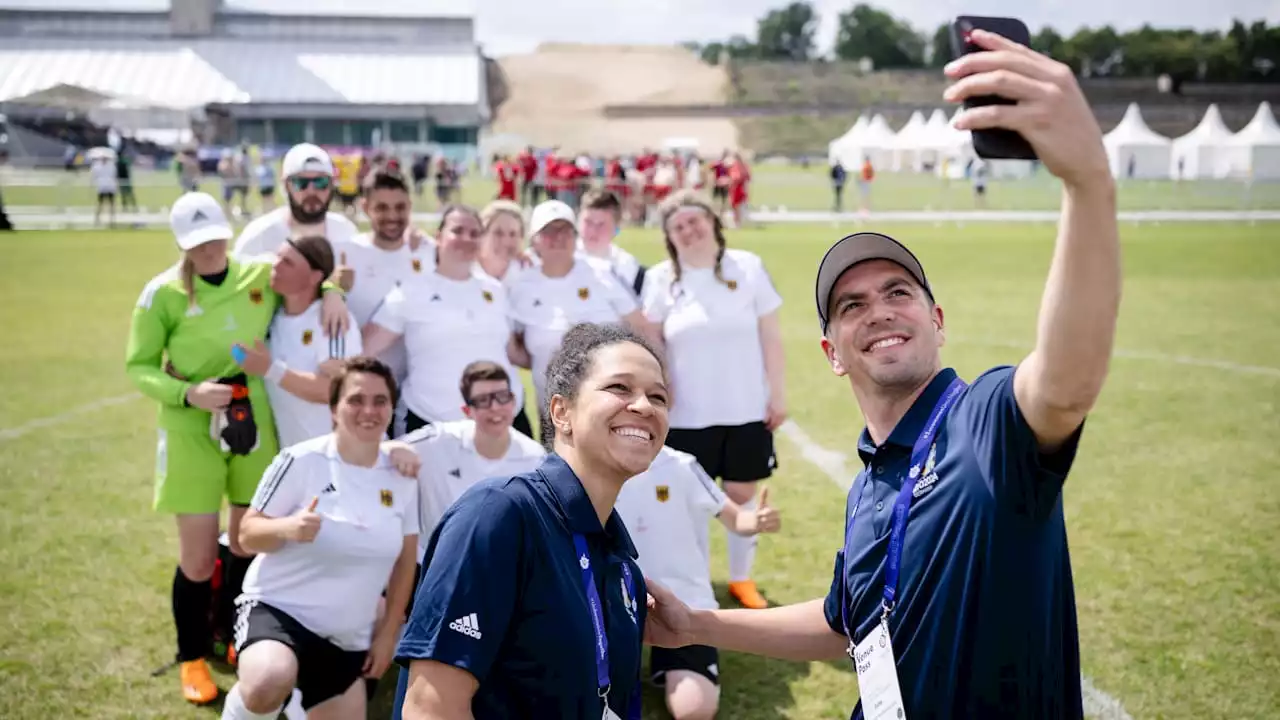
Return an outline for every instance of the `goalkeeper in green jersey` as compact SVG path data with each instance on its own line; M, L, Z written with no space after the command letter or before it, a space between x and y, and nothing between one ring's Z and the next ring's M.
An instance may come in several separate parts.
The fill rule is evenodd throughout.
M230 505L229 535L233 559L226 576L241 578L251 558L239 547L238 526L264 473L278 451L276 430L262 378L244 373L235 356L239 349L265 337L280 299L270 288L271 260L229 258L227 244L234 234L219 203L207 193L189 192L173 205L169 220L183 258L179 264L149 281L134 307L126 361L127 373L142 392L159 403L154 509L177 515L180 557L173 584L172 606L176 630L183 696L192 703L211 703L219 694L204 658L211 653L212 578L218 556L219 516L224 496ZM322 315L328 334L341 337L349 318L340 290L327 284Z

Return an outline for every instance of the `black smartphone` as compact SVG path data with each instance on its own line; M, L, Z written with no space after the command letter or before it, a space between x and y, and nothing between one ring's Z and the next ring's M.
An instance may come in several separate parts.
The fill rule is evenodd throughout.
M970 16L957 16L951 26L950 39L954 58L985 50L970 41L970 32L975 29L987 30L1024 45L1030 45L1029 29L1022 21L1015 18ZM972 130L972 138L976 154L983 159L1012 159L1033 160L1037 159L1036 153L1029 143L1016 131L1003 129ZM962 105L967 108L996 104L1016 104L1015 100L993 95L967 98Z

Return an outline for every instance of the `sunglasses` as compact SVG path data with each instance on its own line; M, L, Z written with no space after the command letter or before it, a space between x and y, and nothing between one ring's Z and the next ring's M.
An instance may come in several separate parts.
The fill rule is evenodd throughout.
M289 183L292 188L299 191L307 190L312 187L318 190L326 190L332 185L332 178L328 176L306 177L295 176L289 178Z
M471 407L479 409L489 409L495 402L500 405L505 405L511 403L515 397L514 393L509 390L504 390L473 397L467 402Z

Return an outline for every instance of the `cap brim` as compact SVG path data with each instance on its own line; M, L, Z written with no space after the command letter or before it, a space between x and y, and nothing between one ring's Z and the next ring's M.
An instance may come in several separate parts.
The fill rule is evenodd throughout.
M873 232L862 232L847 236L830 248L821 262L818 272L815 294L820 323L824 332L828 323L828 311L832 292L840 277L850 268L862 262L873 260L887 260L902 266L932 296L922 265L916 257L902 244L889 236Z
M558 216L550 218L539 224L530 226L529 238L532 238L545 229L556 222L563 221L576 229L573 219Z
M210 226L193 230L176 239L180 250L189 250L206 243L219 240L228 241L234 236L234 232L229 226Z

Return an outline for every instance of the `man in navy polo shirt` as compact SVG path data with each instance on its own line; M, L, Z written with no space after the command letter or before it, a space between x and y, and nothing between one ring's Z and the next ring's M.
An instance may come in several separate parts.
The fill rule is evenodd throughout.
M991 33L974 31L973 40L988 50L951 63L946 73L960 79L945 95L950 100L1000 93L1019 104L966 109L956 124L963 129L1002 127L1020 131L1064 186L1062 219L1039 319L1036 347L1017 367L994 367L967 384L941 365L944 318L918 259L896 240L873 232L844 237L829 250L819 268L815 291L824 351L835 374L847 377L867 424L857 448L866 467L853 482L846 505L844 546L836 555L831 589L825 599L763 611L688 611L662 587L649 586L654 599L645 637L656 646L698 644L792 659L827 659L848 652L857 672L861 699L854 718L1083 718L1075 603L1060 494L1086 417L1104 386L1121 292L1114 186L1096 122L1068 68Z
M463 493L485 495L456 503L445 513L426 550L414 608L397 651L396 661L408 669L414 660L430 659L458 669L458 683L478 683L471 707L475 718L595 718L601 715L592 615L568 598L582 597L583 572L572 535L585 536L608 637L609 703L619 718L633 716L626 710L637 702L641 664L639 635L645 619L644 584L638 572L624 573L623 562L638 555L620 518L613 512L603 527L584 488L563 458L552 454L536 471L503 480L486 480Z

